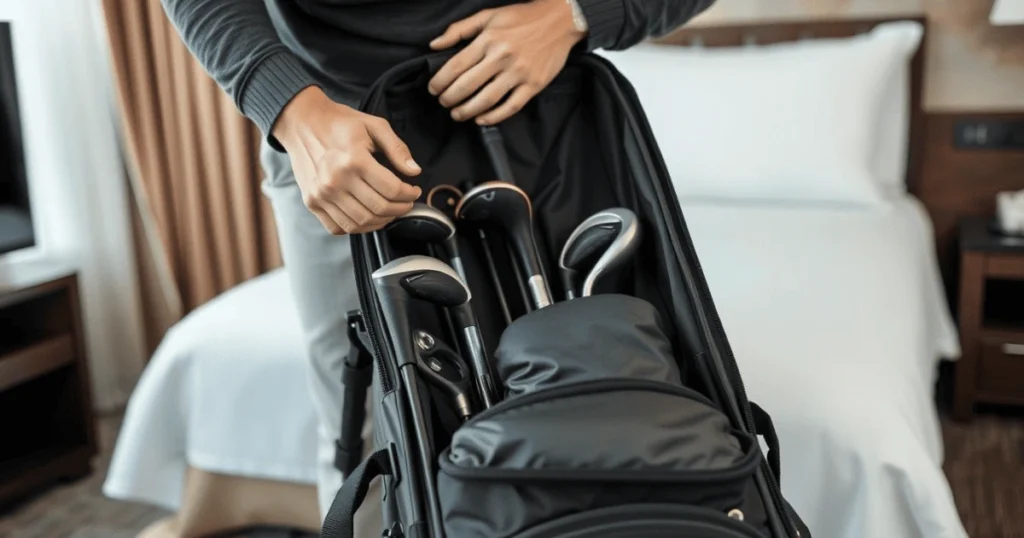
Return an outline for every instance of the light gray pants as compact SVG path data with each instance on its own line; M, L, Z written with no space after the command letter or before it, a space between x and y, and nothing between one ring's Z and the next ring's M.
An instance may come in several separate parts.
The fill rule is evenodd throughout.
M348 237L332 236L305 206L287 155L274 150L264 141L261 151L261 162L266 175L262 188L273 207L284 262L304 333L307 356L310 362L309 383L318 420L317 464L318 468L318 495L321 518L325 516L341 484L341 475L334 467L335 441L340 433L343 364L350 348L347 332L346 313L359 307ZM379 537L381 532L380 493L375 481L356 519L356 537ZM373 451L372 418L369 409L363 435L367 454Z

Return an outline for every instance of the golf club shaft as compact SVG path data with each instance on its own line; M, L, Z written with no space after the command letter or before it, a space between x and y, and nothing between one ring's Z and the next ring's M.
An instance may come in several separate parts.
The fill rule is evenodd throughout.
M464 353L464 349L461 349L460 341L456 335L456 331L451 313L447 308L439 308L442 310L445 320L446 330L449 341L453 343L459 353ZM428 250L429 254L434 258L441 259L438 254L438 251L442 249L435 245L429 245ZM458 272L459 267L453 267L463 278L465 281L465 278L459 270Z
M454 318L462 333L466 344L467 352L470 358L470 364L481 400L485 408L490 408L497 400L497 392L490 364L478 326L477 319L469 303L453 308Z
M506 250L509 257L511 267L514 274L515 283L515 287L519 290L526 314L535 310L535 304L530 294L524 286L524 282L529 282L524 276L517 260L517 256L512 244L506 243Z

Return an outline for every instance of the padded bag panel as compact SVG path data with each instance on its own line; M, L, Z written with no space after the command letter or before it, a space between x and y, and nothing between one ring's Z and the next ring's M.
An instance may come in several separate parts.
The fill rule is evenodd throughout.
M664 332L658 311L648 301L624 295L597 295L558 303L520 318L506 329L495 355L496 367L511 397L563 383L608 378L646 379L676 385L681 385L680 375L670 342Z
M570 514L612 507L661 503L701 509L722 515L748 506L752 477L761 458L757 442L751 437L731 428L728 419L700 394L683 387L642 380L600 380L562 385L512 398L478 415L454 434L450 448L441 454L438 488L445 528L451 537L506 537ZM751 516L745 524L754 530L764 523Z

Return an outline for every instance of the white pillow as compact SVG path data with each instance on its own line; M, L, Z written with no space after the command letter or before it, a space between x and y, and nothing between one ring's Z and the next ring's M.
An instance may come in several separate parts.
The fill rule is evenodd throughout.
M897 80L906 77L906 67L920 43L923 30L918 22L902 21L880 25L867 34L849 38L812 40L764 46L701 49L644 44L622 52L602 52L634 85L660 147L680 198L693 198L823 202L872 206L884 204L886 194L902 181L901 168L905 168L906 124L905 96L892 97L907 86Z

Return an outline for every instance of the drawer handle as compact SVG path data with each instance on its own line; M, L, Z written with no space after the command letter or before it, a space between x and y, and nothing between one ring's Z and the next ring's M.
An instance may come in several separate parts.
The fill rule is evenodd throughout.
M1024 356L1024 344L1017 344L1007 343L1002 345L1002 349L1003 353L1007 355L1013 355Z

